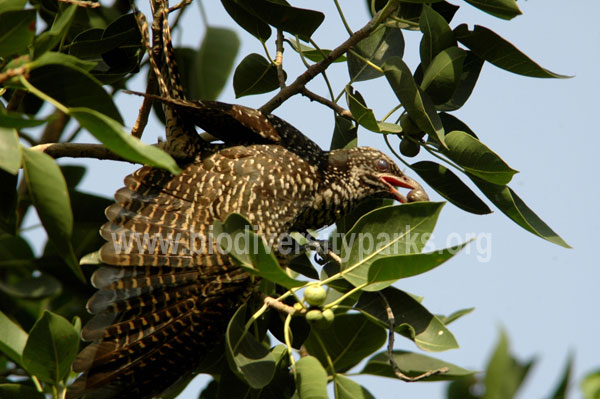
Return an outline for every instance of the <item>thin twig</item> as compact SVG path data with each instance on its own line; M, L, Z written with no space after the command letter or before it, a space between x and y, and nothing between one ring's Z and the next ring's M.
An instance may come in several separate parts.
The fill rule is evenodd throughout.
M350 120L354 120L351 112L330 100L319 95L311 91L304 87L300 93L305 96L314 101L316 101L329 107L334 110L337 114Z
M328 54L326 58L315 64L310 67L303 73L291 84L282 89L272 98L259 109L264 113L268 114L281 105L286 100L292 96L301 92L307 83L324 70L334 61L347 51L351 47L355 45L370 34L376 28L380 22L389 16L398 6L398 2L390 3L383 9L361 29L357 31L343 43Z
M400 379L406 382L413 382L421 380L434 375L448 372L449 368L445 367L428 371L414 377L408 376L402 372L393 357L393 353L395 330L395 317L388 301L384 294L379 292L380 297L385 304L388 320L388 325L389 329L387 350L389 362L396 376Z
M0 73L0 83L4 82L4 81L16 76L18 76L26 74L28 70L28 67L23 66L16 68L10 69L3 73Z
M135 162L128 161L115 154L101 144L69 143L46 143L31 147L31 150L44 152L54 158L70 157L71 158L89 158L105 160L109 160L122 161L134 163Z
M131 131L131 135L138 138L141 138L148 121L149 115L153 102L153 100L149 97L144 97L142 104L139 110L138 116L134 125ZM150 72L146 89L146 94L155 94L157 87L157 82L155 74L150 67Z
M32 146L37 145L38 143L38 141L32 136L27 133L20 131L18 133L19 137L27 142Z
M299 311L295 308L284 303L272 297L266 296L263 300L266 305L283 313L293 315L297 315L306 312L305 309Z
M183 0L174 6L169 8L167 12L171 13L179 9L182 9L183 12L183 10L187 5L191 4L191 1L193 0Z
M285 75L283 69L283 54L284 50L283 43L283 31L280 29L277 30L276 49L276 57L275 62L277 70L277 74L280 88L283 89L285 86Z
M7 112L8 111L13 111L17 110L25 96L26 92L23 90L17 89L19 90L15 90L8 103L6 107Z
M88 8L97 8L101 6L100 2L89 1L81 0L58 0L65 3L75 4L79 7Z

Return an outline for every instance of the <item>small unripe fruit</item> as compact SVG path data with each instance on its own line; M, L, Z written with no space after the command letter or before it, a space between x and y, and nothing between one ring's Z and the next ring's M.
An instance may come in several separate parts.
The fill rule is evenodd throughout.
M419 153L420 149L420 145L406 138L403 138L400 144L400 152L404 155L408 157L413 157L417 155Z
M314 306L320 306L324 304L327 296L325 289L319 285L310 285L305 289L304 294L304 299L309 305Z
M330 326L333 321L335 317L335 316L334 312L330 309L326 309L322 311L323 318L322 323L326 325L324 326Z
M323 314L320 310L315 309L311 310L310 310L306 313L305 317L308 323L317 323L323 320Z

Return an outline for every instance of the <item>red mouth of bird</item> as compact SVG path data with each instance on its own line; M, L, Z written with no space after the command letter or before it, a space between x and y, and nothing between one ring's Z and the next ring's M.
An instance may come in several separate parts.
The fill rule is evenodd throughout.
M421 186L417 182L410 178L405 176L400 177L393 175L382 175L379 179L389 187L390 191L398 201L402 203L420 201L428 201L429 199L427 195ZM397 190L396 187L401 187L410 189L410 191L406 197Z

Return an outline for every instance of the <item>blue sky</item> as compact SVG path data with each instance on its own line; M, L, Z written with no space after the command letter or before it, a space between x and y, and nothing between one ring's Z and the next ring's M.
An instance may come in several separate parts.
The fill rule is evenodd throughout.
M469 125L487 145L501 155L510 166L520 171L509 184L529 206L574 248L569 250L551 244L524 231L497 210L490 216L472 215L446 204L433 237L437 246L444 246L448 237L467 238L469 234L489 234L490 257L488 262L481 262L472 246L470 254L461 253L439 269L398 283L399 288L425 297L424 303L433 313L448 314L458 309L475 306L476 311L450 326L460 345L460 349L434 355L467 368L483 369L502 326L508 333L514 353L522 360L537 357L538 361L518 398L540 398L549 394L563 367L570 349L575 353L575 375L578 383L583 374L600 365L600 316L600 273L595 248L598 238L599 211L596 203L600 193L595 168L597 150L600 146L596 117L596 94L600 87L597 69L600 59L600 28L596 21L600 4L593 0L567 2L555 0L531 0L518 2L524 15L509 22L495 19L457 0L461 8L451 26L465 22L487 26L512 42L541 65L557 73L576 76L572 79L554 80L524 78L486 64L473 95L465 107L454 114ZM333 127L332 112L297 95L274 112L327 148ZM136 167L115 162L68 160L62 164L88 164L89 168L82 190L109 196L122 185L122 179ZM360 381L378 398L407 397L443 398L444 383L407 384L393 380L360 377ZM314 40L323 48L331 48L345 40L346 34L331 2L304 1L292 1L296 6L311 8L318 4L328 17L317 33ZM385 82L371 81L356 85L379 118L397 102ZM192 5L183 22L185 37L174 34L174 41L198 48L204 31L196 5ZM351 26L355 31L367 22L364 1L340 1ZM217 26L235 26L217 1L204 1L211 23ZM141 99L119 94L118 101L127 124L132 126ZM219 100L253 106L261 106L271 95L235 99L230 82ZM419 34L407 32L405 58L411 69L417 65ZM263 53L261 45L247 33L239 31L242 47L237 62L250 52ZM304 70L294 52L288 48L284 55L284 64L291 79ZM379 135L360 129L359 144L385 148ZM328 72L337 93L348 79L344 66ZM164 134L159 124L153 122L144 133L144 141L151 143ZM181 397L194 399L207 379L200 377L192 383ZM308 86L314 91L326 95L325 87L318 78ZM397 338L397 348L418 351L410 341ZM432 201L443 200L433 190L428 189ZM92 136L81 134L79 141L92 142ZM134 90L143 90L143 83L139 80Z

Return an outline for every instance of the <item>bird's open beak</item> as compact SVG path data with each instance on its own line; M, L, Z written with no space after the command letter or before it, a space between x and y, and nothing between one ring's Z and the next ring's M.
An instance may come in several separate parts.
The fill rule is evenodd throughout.
M423 188L414 180L406 176L399 177L391 174L389 175L381 175L379 179L389 187L391 193L395 196L398 201L402 203L421 201L429 201L429 199ZM407 188L411 190L406 197L399 192L395 187L400 187Z

